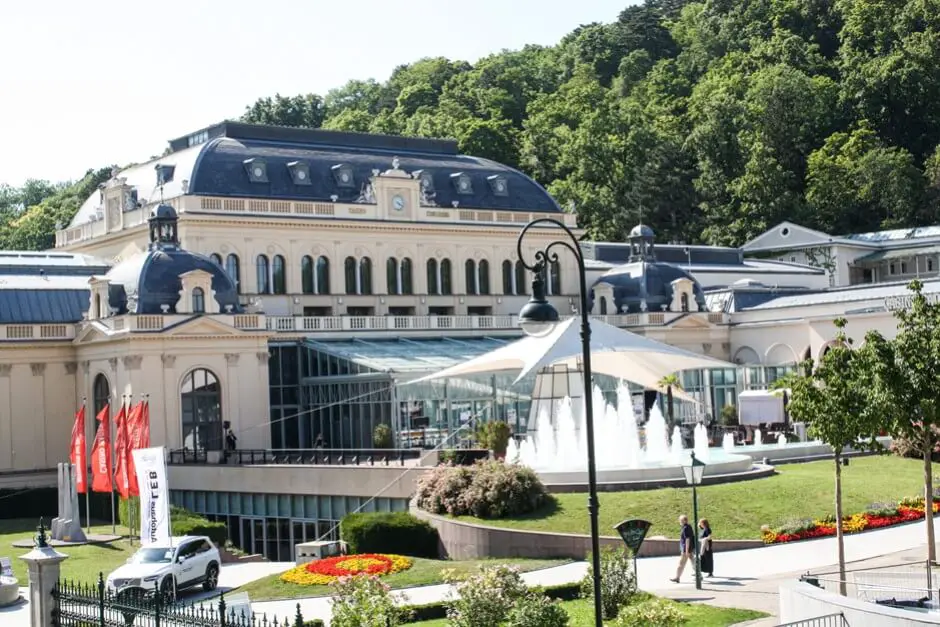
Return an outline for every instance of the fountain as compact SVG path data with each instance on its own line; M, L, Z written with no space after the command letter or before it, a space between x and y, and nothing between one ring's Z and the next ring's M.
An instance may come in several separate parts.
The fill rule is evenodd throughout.
M753 445L755 447L759 447L763 445L761 429L757 428L754 432Z
M777 444L778 448L782 448L786 446L787 444L787 439L785 434L781 433L779 433L777 437Z
M724 434L722 441L722 447L724 451L728 452L732 452L735 447L735 435L729 432Z
M694 444L693 449L697 458L703 461L709 461L710 457L710 453L708 433L707 429L704 424L698 423L694 430Z

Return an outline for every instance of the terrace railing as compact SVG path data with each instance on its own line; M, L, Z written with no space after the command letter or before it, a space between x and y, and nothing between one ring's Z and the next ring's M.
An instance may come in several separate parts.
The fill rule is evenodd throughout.
M836 613L813 618L796 621L777 625L777 627L849 627L848 623L842 613Z
M261 465L283 464L304 465L383 466L397 465L402 467L410 462L415 463L424 451L419 449L334 449L314 448L316 449L240 449L233 451L213 451L182 449L170 450L168 464L173 465L203 465L208 464Z
M800 580L837 594L844 585L847 596L883 605L897 607L923 607L926 602L938 602L938 591L933 587L938 577L933 572L934 566L928 561L918 561L847 570L843 581L838 571L809 572L802 576Z

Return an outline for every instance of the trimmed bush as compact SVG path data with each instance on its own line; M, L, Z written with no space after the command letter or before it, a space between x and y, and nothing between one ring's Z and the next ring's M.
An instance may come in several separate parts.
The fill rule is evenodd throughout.
M613 623L614 627L647 627L653 625L660 627L678 627L685 623L685 618L677 605L664 599L648 599L623 607L619 613L617 620Z
M420 477L416 495L416 502L419 507L432 513L456 516L468 515L486 519L497 519L529 513L536 510L547 502L549 497L543 485L535 473L528 467L494 460L480 461L471 467L440 466Z
M418 605L409 605L404 608L408 613L407 622L419 622L446 618L449 601L440 601L433 603ZM543 594L550 599L564 601L574 600L580 598L580 584L564 584L555 586L550 586L542 590Z
M461 466L471 466L477 462L489 458L491 452L487 449L446 449L441 451L440 456L440 462L443 464L449 464Z
M437 530L427 522L419 519L407 512L392 512L388 513L358 513L345 516L340 523L340 532L342 540L348 544L349 554L373 553L386 553L434 559L439 558L439 538Z
M608 620L615 618L622 606L629 604L637 592L637 584L632 555L627 549L603 547L600 554L601 578L601 588L603 619ZM593 566L589 565L588 571L581 583L581 590L584 597L593 598Z
M171 506L170 510L171 520L171 529L174 536L196 535L209 537L217 546L224 547L228 539L228 532L226 524L222 522L213 522L200 515L176 506ZM118 506L118 518L120 523L125 526L136 529L139 525L139 519L130 521L130 501L134 502L135 518L139 516L139 497L132 497L126 500L120 500Z

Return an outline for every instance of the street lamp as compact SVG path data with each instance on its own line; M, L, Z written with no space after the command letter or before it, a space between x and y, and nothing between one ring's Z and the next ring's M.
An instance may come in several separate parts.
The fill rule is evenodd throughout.
M693 503L693 529L695 581L696 589L702 590L702 582L701 567L697 527L698 523L698 517L697 486L701 485L706 464L697 458L694 451L691 454L691 463L687 466L682 466L686 482L692 487Z
M533 273L531 300L519 312L519 323L527 334L541 337L550 333L559 320L558 311L546 300L543 276L548 266L558 261L558 254L552 250L558 247L569 249L577 261L580 293L580 306L584 402L589 492L588 509L590 519L595 625L599 627L603 624L600 553L600 544L594 434L590 338L591 334L584 258L577 237L561 222L552 218L539 218L528 223L519 234L517 241L518 258L525 268ZM530 229L537 225L550 225L560 228L567 237L550 242L543 249L536 252L532 264L526 261L523 252L523 240Z

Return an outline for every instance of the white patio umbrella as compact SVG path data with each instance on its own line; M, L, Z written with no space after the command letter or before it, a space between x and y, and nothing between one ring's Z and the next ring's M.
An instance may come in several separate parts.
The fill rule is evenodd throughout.
M591 345L592 371L635 383L649 389L658 389L660 380L665 376L684 370L710 368L734 368L732 364L652 340L597 320L591 320ZM496 371L519 370L515 383L534 370L538 371L547 366L564 363L573 368L580 368L582 349L579 318L571 318L560 323L547 335L540 337L527 337L465 362L409 382L413 383ZM699 402L683 391L674 388L673 396L692 402Z

